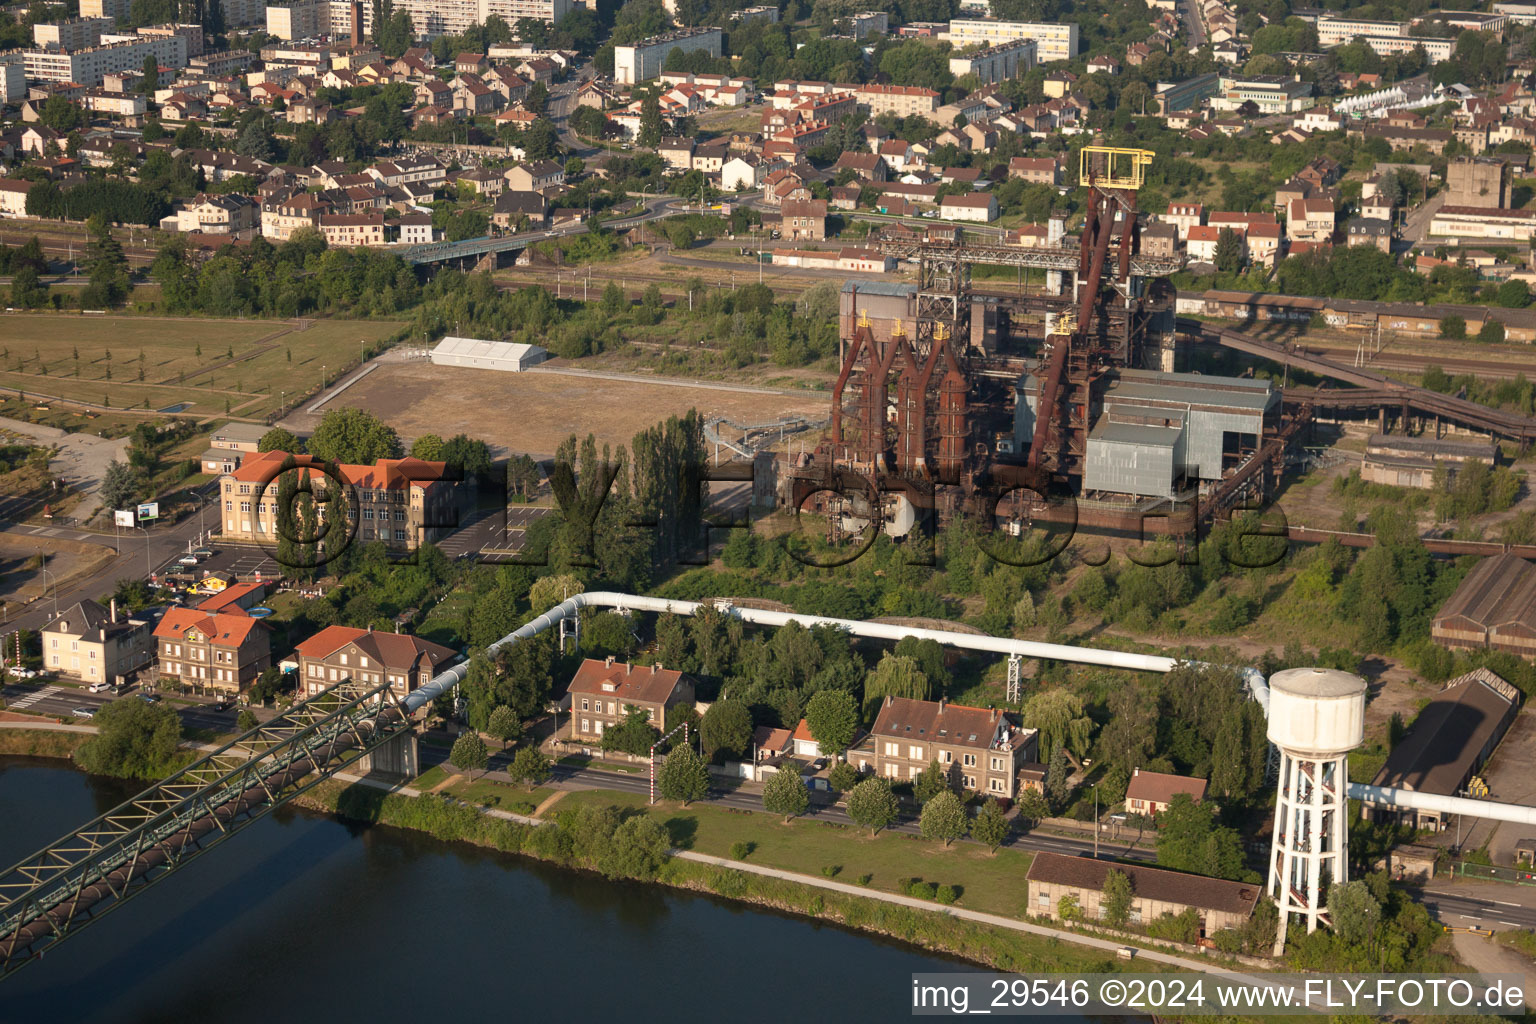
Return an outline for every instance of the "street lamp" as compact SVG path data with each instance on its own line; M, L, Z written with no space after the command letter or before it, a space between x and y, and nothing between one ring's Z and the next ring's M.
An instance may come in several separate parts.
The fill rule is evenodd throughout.
M326 364L322 364L322 390L325 388L327 379L327 368Z
M52 596L54 618L58 618L57 603L56 579L51 572L44 567L39 567L44 577L45 594L51 590ZM49 582L50 578L54 578L54 584L51 588Z

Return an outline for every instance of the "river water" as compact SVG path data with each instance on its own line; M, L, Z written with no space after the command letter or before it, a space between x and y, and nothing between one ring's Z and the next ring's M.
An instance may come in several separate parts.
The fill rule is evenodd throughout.
M284 809L199 858L0 984L0 1022L231 1022L511 1020L736 1020L855 1021L909 1014L910 975L916 971L967 969L951 961L835 927L660 887L606 882L599 877L389 828L360 828L309 812ZM57 761L0 756L0 868L122 802L137 787L76 772Z

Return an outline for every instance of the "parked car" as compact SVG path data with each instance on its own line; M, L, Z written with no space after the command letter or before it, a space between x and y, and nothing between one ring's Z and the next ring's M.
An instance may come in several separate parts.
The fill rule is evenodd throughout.
M96 709L91 707L81 706L72 709L70 713L73 717L88 718L93 718L96 713Z
M191 554L201 560L213 557L214 551L208 548L197 548L192 551Z
M158 694L148 693L140 693L139 698L148 703L158 703L162 701L162 697Z
M228 698L220 698L211 705L212 710L220 712L227 711L233 706L232 701Z
M94 693L101 692L110 688L111 684L103 680L91 683L88 687L88 692Z
M177 559L177 564L185 566L195 566L199 563L200 559L196 556L192 554L188 554Z

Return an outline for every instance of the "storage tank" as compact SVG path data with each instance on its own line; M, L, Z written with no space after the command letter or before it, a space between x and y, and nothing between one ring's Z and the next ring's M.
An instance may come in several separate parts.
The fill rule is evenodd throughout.
M1347 880L1347 829L1348 753L1363 742L1366 683L1361 677L1341 670L1313 667L1284 670L1269 678L1268 737L1279 753L1278 787L1268 887L1277 904L1280 919L1274 952L1281 954L1291 918L1305 920L1308 932L1330 921L1325 901L1330 884Z
M1363 743L1366 682L1355 674L1335 669L1313 667L1288 669L1274 674L1269 681L1269 711L1267 733L1269 740L1279 749L1321 755L1347 753Z

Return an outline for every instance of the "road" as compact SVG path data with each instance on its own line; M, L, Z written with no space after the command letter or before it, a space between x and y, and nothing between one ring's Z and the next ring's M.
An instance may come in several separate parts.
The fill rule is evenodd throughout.
M120 578L144 578L152 567L160 566L185 550L199 532L198 516L190 516L180 524L147 532L137 529L126 532L122 539L121 552L100 570L87 578L70 583L67 589L32 603L29 611L19 615L10 615L0 627L0 639L20 628L35 631L52 618L56 598L60 611L83 599L96 599L110 592ZM116 541L113 535L53 526L9 525L3 531L25 537L57 537L112 547Z
M1441 192L1407 213L1403 224L1399 244L1404 252L1422 242L1434 217L1445 203L1447 193Z
M604 790L642 794L650 792L648 775L558 765L553 765L551 782L555 787L574 790ZM1093 856L1093 841L1036 833L1020 834L1014 833L1007 845L1022 850L1054 852L1070 856ZM761 794L734 788L722 788L717 778L705 802L730 809L762 812ZM1153 851L1133 848L1127 844L1105 840L1100 843L1101 857L1152 862L1155 858ZM841 807L813 803L803 817L853 826L852 820ZM446 762L449 750L423 743L420 747L420 759L423 770ZM504 773L510 757L498 752L493 754L488 771L492 777L510 783L510 778ZM915 835L920 833L916 819L906 819L890 827L888 831Z
M9 709L62 717L71 715L76 707L97 709L121 697L106 692L92 694L85 689L49 681L9 684L0 691ZM235 708L220 713L203 704L182 705L171 703L186 727L227 732L234 731L238 712Z
M1495 883L1479 884L1476 896L1470 892L1471 886L1457 886L1453 889L1433 887L1420 890L1417 895L1420 902L1443 924L1456 927L1478 927L1499 931L1514 928L1536 931L1536 906L1526 905L1536 901L1536 891ZM1516 895L1526 897L1526 903L1513 902L1504 897Z
M1197 48L1203 44L1205 39L1205 29L1197 5L1197 0L1179 0L1178 11L1189 33L1189 44L1191 49Z
M583 65L574 79L569 79L556 85L550 90L545 112L550 121L555 125L560 143L565 147L569 156L579 157L590 167L600 165L609 157L609 151L586 145L568 126L569 115L575 110L575 93L582 83L591 79L594 74L592 66L588 63Z

